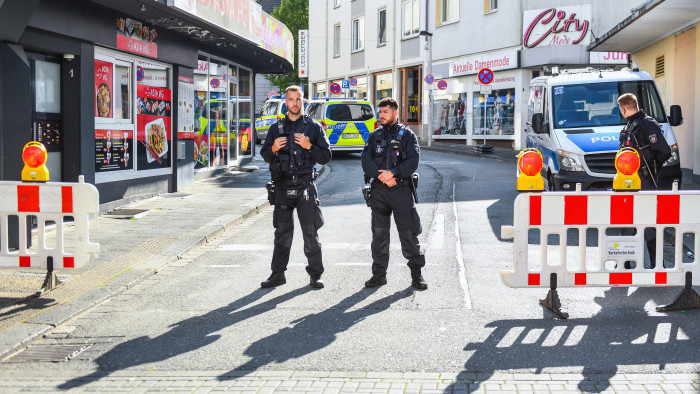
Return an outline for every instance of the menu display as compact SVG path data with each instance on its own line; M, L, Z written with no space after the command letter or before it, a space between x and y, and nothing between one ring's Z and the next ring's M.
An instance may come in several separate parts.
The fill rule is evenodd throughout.
M171 157L169 153L169 148L172 137L171 122L171 90L162 88L139 84L137 94L137 117L136 128L138 163L137 170L144 170L160 168L167 168L171 166Z
M133 169L133 144L132 142L133 132L130 130L97 129L95 132L95 168L96 172L102 172L118 170Z
M178 129L178 139L193 139L194 137L195 126L194 107L194 79L186 77L180 76L178 83Z

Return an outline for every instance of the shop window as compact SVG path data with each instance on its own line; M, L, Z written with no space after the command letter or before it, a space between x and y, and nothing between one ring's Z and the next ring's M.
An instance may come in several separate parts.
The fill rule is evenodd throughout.
M250 156L253 152L253 138L252 134L253 130L252 126L253 118L253 109L251 101L252 73L248 70L239 67L239 74L238 99L237 103L238 109L238 116L239 128L237 136L238 148L238 154L244 156Z
M420 124L421 120L421 95L422 91L421 86L421 68L420 66L416 68L407 68L401 70L402 95L401 106L401 121L407 124Z
M386 35L386 9L380 9L378 16L378 46L382 46L386 45L387 40Z
M489 13L497 11L498 5L498 1L496 0L484 0L484 14Z
M351 39L352 43L352 52L360 51L364 49L364 17L363 17L352 20L352 35Z
M438 25L455 22L459 20L459 0L438 0L436 3L437 10L436 8L436 25Z
M136 60L137 80L136 104L137 110L135 135L137 139L136 148L137 155L136 159L137 171L171 167L171 147L172 136L171 119L171 95L169 71L165 66L142 60Z
M114 98L115 106L114 117L122 119L131 119L131 67L128 65L115 64L115 72L116 82L115 80L116 93Z
M340 55L340 25L338 24L334 26L333 41L333 56L335 57L339 57Z
M419 33L420 23L420 4L419 0L407 0L403 2L402 36L404 38L408 38L416 35Z
M374 80L373 86L374 90L374 105L376 109L376 107L381 99L388 97L392 97L393 91L393 75L391 71L386 72L374 74L373 76Z
M314 85L314 97L324 97L327 95L326 90L326 83L317 83L315 84Z
M493 90L490 95L484 96L474 91L473 108L473 135L514 135L514 118L515 88Z
M357 82L356 86L352 87L354 88L354 92L353 97L359 99L363 100L367 100L368 99L367 94L367 77L363 76L358 76L360 77L355 77L357 81Z
M435 128L432 134L439 135L466 135L466 123L468 102L467 101L466 93L461 94L453 94L447 95L442 99L437 99L434 101L433 114L433 124Z

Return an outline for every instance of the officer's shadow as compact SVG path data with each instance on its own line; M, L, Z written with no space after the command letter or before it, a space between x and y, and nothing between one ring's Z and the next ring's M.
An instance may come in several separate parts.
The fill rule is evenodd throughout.
M311 314L292 322L295 326L283 328L276 333L252 343L243 353L251 358L248 362L234 369L229 373L221 375L219 379L226 380L230 374L237 375L233 371L244 372L251 372L263 366L273 363L280 363L305 356L328 346L335 341L338 334L348 330L354 325L372 315L389 309L392 304L413 294L410 287L370 303L364 307L351 311L349 310L373 294L376 290L363 289L346 298L334 306L320 312Z
M304 287L280 295L262 303L251 307L245 308L271 292L265 289L257 289L248 295L220 308L199 316L192 317L171 325L169 331L154 338L143 336L121 343L95 360L99 367L99 370L87 376L74 378L58 386L61 391L81 386L96 381L112 372L125 369L139 365L161 361L202 348L218 340L220 336L213 333L240 322L275 309L280 304L310 291L311 287Z

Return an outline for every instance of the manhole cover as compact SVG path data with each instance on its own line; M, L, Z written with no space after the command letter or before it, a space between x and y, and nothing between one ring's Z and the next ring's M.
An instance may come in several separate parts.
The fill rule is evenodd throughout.
M166 198L186 198L191 197L195 194L185 193L169 193L161 196L161 197Z
M30 346L4 361L10 363L35 362L61 362L69 360L92 345L80 344L78 345L40 345Z
M117 218L132 219L137 219L142 217L146 215L149 211L148 209L139 209L121 208L110 212L105 215L107 217Z

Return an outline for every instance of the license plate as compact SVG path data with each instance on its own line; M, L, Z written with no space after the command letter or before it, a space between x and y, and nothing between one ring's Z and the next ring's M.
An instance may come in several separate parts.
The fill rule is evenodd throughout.
M348 139L355 139L360 138L360 135L355 133L346 133L342 135L343 138Z

